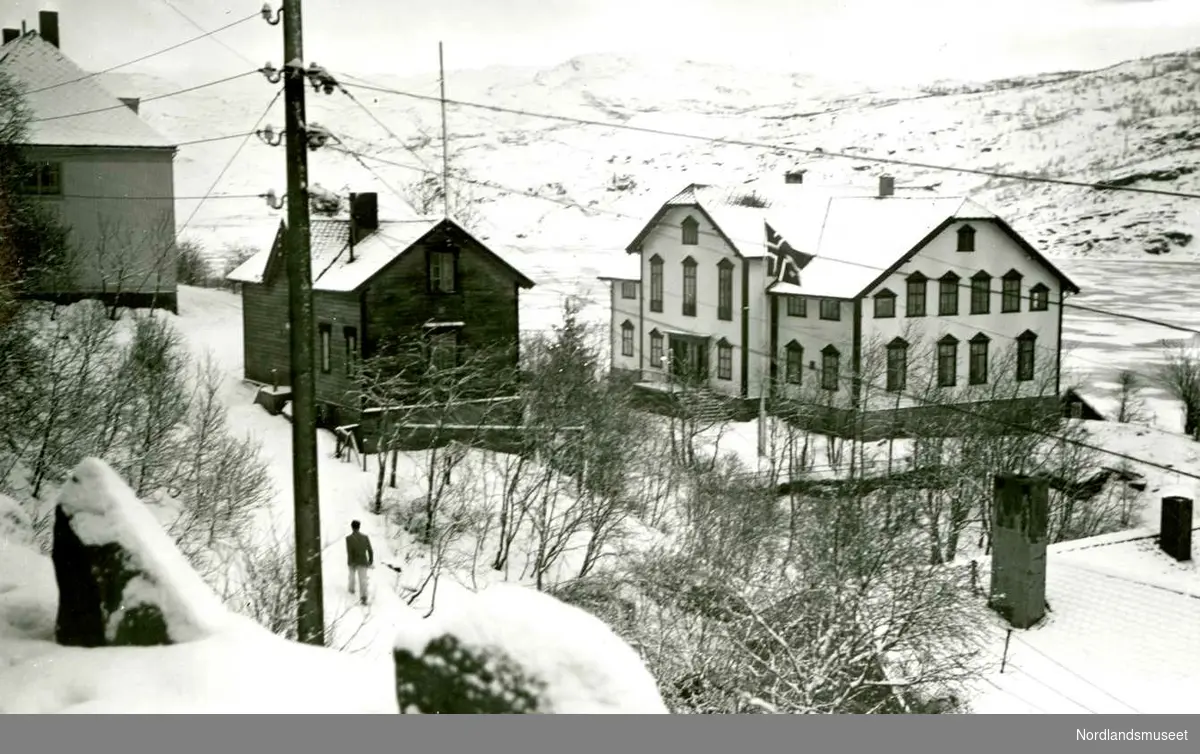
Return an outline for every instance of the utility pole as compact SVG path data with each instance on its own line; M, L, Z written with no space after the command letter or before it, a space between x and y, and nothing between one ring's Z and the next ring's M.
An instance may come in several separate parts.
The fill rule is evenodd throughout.
M443 197L444 201L444 214L445 218L450 218L450 197L448 151L448 136L446 110L445 75L443 51L443 44L440 40L438 44L439 67L440 106L441 116Z
M310 229L307 160L308 139L305 106L305 88L308 82L303 59L301 0L283 0L284 66L284 90L286 117L287 223L284 241L289 294L290 362L292 397L292 438L296 572L298 592L298 635L301 642L324 646L324 623L318 478L314 356L315 334L311 279Z

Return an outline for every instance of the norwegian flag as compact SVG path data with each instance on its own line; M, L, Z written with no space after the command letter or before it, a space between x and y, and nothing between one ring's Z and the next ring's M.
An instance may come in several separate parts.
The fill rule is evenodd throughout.
M785 239L770 226L766 224L767 246L768 252L771 256L770 265L770 272L774 277L775 282L783 282L793 284L799 284L799 272L812 257L801 254L792 249Z

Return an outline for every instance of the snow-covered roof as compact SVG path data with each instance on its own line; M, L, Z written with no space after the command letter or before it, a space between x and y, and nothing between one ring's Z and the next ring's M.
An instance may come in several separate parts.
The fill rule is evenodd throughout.
M145 123L142 119L99 83L97 77L89 75L53 45L43 39L33 30L0 47L0 69L20 83L25 91L25 102L31 113L28 137L29 144L49 146L93 146L173 148L173 144Z
M767 253L765 229L763 225L763 212L761 208L746 206L738 203L749 191L708 185L693 184L668 201L666 206L700 206L739 253L749 258L762 257Z
M1179 563L1158 549L1157 533L1138 530L1052 545L1048 551L1046 595L1050 611L1034 629L1013 632L1004 674L996 667L972 690L970 705L975 712L1112 713L1200 714L1200 568L1195 561ZM1000 622L984 639L987 652L1003 651L1006 629Z
M640 258L621 253L609 255L601 262L598 279L603 280L640 281L641 273Z
M354 245L352 261L349 246L349 218L319 218L310 221L310 236L312 283L313 289L334 292L348 292L357 290L442 222L442 218L428 218L397 220L381 220L377 229ZM267 248L251 257L227 275L228 280L246 283L262 283L272 249ZM509 261L497 255L506 264L512 267ZM517 274L525 276L513 267Z
M906 197L838 196L826 200L826 209L817 228L812 216L807 217L785 205L770 208L768 218L769 223L795 250L815 256L800 274L800 294L847 298L856 297L886 270L898 261L934 229L951 218L995 218L993 213L964 197Z
M776 252L768 245L767 226L782 238L790 249L813 258L804 268L799 281L772 292L851 299L863 293L871 283L916 247L931 232L950 219L1000 219L996 214L966 197L929 194L879 197L873 190L860 186L791 186L768 189L756 186L722 187L692 183L669 200L626 249L633 252L667 208L691 205L700 208L741 256L758 259Z

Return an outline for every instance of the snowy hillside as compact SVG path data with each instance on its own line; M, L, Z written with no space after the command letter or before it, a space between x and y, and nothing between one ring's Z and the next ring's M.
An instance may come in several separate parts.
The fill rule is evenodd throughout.
M591 125L451 105L448 109L452 167L457 175L485 184L467 187L483 213L484 236L533 254L533 267L575 279L589 277L603 253L622 247L657 203L689 181L780 181L783 170L805 166L807 183L873 184L877 172L892 171L902 192L923 187L974 193L1057 256L1140 257L1150 254L1193 255L1200 219L1193 202L1168 197L1023 182L833 157L834 153L1184 192L1200 190L1200 131L1195 126L1200 87L1200 49L1114 65L1099 71L1062 73L981 83L939 82L920 89L875 91L779 72L744 71L718 65L686 62L670 68L612 56L583 56L545 70L498 68L447 74L449 99L594 121ZM365 110L344 94L309 94L309 119L332 130L362 161L326 148L310 155L312 182L334 190L378 189L384 212L409 211L391 191L441 168L438 103L359 88L356 83L436 97L436 80L376 77L367 82L334 70ZM257 75L142 104L142 114L153 126L180 142L248 131L272 97L274 87ZM184 233L218 250L228 243L260 242L278 216L254 198L207 201ZM252 139L215 187L216 195L284 191L283 153ZM240 141L233 139L182 147L176 162L178 196L205 195ZM103 80L114 93L147 97L202 83L108 73ZM722 139L761 142L776 148L739 146L624 130L616 126L683 132ZM194 212L197 200L179 201L180 224ZM282 128L282 103L276 103L266 122Z

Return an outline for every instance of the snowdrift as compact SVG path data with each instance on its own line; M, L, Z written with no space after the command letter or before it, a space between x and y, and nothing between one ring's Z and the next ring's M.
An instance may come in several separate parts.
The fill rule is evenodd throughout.
M0 553L0 712L9 713L442 713L666 713L654 681L634 651L594 616L530 589L503 585L455 599L428 619L402 627L391 666L338 651L291 642L228 610L196 573L148 509L116 473L99 459L86 459L77 466L61 492L55 512L53 558L48 558L20 539L18 527L8 527Z

